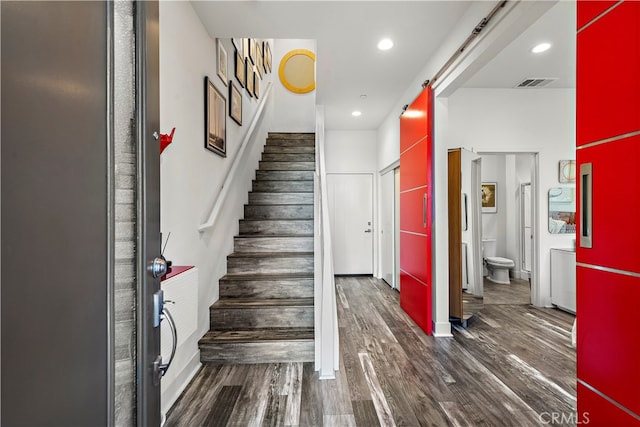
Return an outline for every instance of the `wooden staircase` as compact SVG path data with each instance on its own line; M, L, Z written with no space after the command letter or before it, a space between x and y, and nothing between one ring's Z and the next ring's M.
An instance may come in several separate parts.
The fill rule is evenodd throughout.
M234 252L227 257L227 275L220 279L220 299L210 307L210 330L199 342L201 361L205 363L236 363L310 362L314 360L314 263L313 220L314 204L315 134L270 133L260 163L239 228L239 235L235 237Z

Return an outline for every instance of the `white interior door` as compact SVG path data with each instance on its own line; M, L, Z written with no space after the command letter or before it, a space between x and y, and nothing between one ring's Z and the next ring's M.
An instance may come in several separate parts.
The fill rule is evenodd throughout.
M380 204L381 208L380 217L380 255L381 277L393 288L395 288L394 260L394 210L394 196L395 184L394 180L395 176L392 170L381 176L381 187Z
M334 260L334 274L373 274L373 174L327 174L327 182Z

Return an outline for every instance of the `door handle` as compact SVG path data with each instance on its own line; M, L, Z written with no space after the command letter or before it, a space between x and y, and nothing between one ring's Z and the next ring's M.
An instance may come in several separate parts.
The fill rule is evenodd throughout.
M426 228L427 224L427 218L426 214L427 204L427 195L426 192L423 196L423 227Z
M367 233L371 233L372 231L372 229L368 229L363 232Z
M579 219L580 232L579 241L580 247L587 248L592 248L593 246L592 234L593 230L593 211L592 207L593 183L593 167L592 163L585 163L580 165L580 183L581 187L580 208L581 211Z

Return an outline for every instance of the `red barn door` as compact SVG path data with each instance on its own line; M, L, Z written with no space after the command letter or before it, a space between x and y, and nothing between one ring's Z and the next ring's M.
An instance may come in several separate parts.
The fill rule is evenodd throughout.
M433 96L431 87L426 87L400 117L400 298L400 305L427 334L432 334L432 261L431 257L432 239L431 225L432 213L432 186Z

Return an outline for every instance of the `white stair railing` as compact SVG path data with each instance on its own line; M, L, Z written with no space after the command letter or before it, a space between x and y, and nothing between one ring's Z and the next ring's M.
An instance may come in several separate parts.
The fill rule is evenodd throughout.
M314 176L314 235L315 299L315 363L320 379L335 379L335 373L339 368L339 342L332 249L332 245L326 184L326 174L324 144L324 106L317 106L316 113L316 170Z

